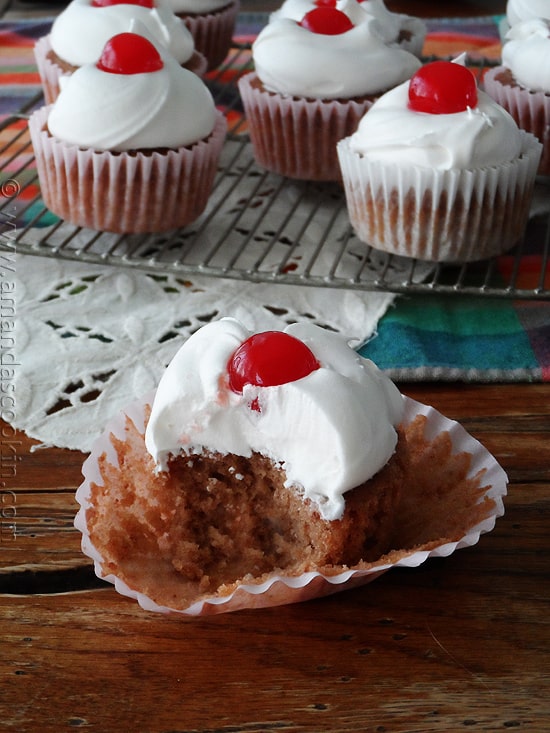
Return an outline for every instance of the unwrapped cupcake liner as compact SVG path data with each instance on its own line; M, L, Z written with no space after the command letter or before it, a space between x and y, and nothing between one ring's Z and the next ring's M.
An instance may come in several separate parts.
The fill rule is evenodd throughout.
M494 100L508 111L520 128L536 136L543 146L538 172L541 176L550 176L550 95L540 91L531 91L518 85L513 85L500 80L501 75L507 72L506 67L500 66L488 70L485 74L483 80L483 86L485 90Z
M60 92L60 77L69 72L66 72L48 56L52 51L49 36L44 36L36 42L34 49L34 55L42 85L46 105L52 104L57 98Z
M450 262L467 262L493 257L508 250L522 238L528 219L530 206L542 146L533 135L520 130L522 143L520 156L515 160L486 168L440 171L418 166L373 161L351 150L349 137L337 144L350 221L359 239L378 250L427 261Z
M142 608L148 611L179 614L185 616L211 615L244 609L269 607L299 602L321 597L369 583L393 567L417 567L432 557L447 557L458 549L472 546L478 542L481 534L492 530L498 517L504 514L503 499L507 491L507 476L492 455L458 423L446 418L434 409L406 397L403 424L410 424L419 416L425 416L424 439L434 442L441 433L447 433L451 442L452 456L468 456L467 480L479 479L480 487L475 506L471 508L465 522L468 528L450 539L443 533L431 538L422 518L412 519L402 535L406 538L406 548L393 550L373 563L363 563L355 567L333 568L331 573L312 571L296 576L288 576L275 572L254 581L242 582L230 590L202 596L198 592L196 600L185 607L170 607L160 603L137 587L131 587L117 575L103 570L103 559L91 540L86 517L93 485L103 485L99 461L104 454L109 464L118 465L118 457L112 439L126 440L129 419L141 434L145 433L146 418L155 394L150 394L140 401L133 403L111 420L104 432L96 441L82 468L84 479L77 491L76 500L81 505L73 523L83 536L81 542L83 553L93 560L96 576L113 584L118 592L137 601ZM442 522L453 521L448 508L444 509L441 497L434 495L428 510L431 516L440 510ZM404 491L412 491L412 485L422 480L422 476L411 476L411 485ZM433 458L428 446L426 457L432 466ZM414 507L417 497L412 496L408 498ZM455 498L463 509L462 498ZM435 465L433 471L441 470L441 466Z
M212 188L217 168L217 163L226 136L226 122L222 112L217 112L214 130L208 137L191 146L160 152L115 153L81 148L52 137L46 128L50 107L43 107L31 115L29 126L44 205L55 214L73 224L97 230L121 233L142 233L167 231L188 225L204 211Z
M355 131L360 120L373 103L373 99L355 100L321 100L291 97L265 90L256 74L250 73L241 78L238 83L255 157L259 164L270 171L295 179L318 181L339 181L341 176L336 149L337 142Z
M193 37L195 48L206 57L208 64L208 71L217 68L225 59L231 46L236 20L240 6L239 0L233 0L229 4L219 10L204 14L195 14L175 13L182 18Z

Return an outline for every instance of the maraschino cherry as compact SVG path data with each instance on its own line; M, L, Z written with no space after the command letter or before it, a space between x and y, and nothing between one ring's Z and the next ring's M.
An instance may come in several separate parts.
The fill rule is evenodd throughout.
M141 73L155 72L163 68L163 62L155 46L147 39L137 34L126 32L113 36L105 45L97 66L100 70L110 73L126 75Z
M280 331L268 331L253 335L243 342L237 349L230 358L227 367L229 378L229 385L233 391L240 394L247 384L264 387L281 385L303 378L321 366L307 345L295 337ZM253 409L258 409L257 406L252 405Z
M415 111L436 114L450 114L464 111L477 105L477 87L475 78L471 71L460 64L447 61L434 61L423 66L412 76L409 86L409 108Z
M300 26L314 33L325 35L336 35L344 33L350 30L354 27L352 22L346 14L329 4L324 3L306 13L299 23Z
M106 7L114 5L125 4L136 5L152 9L154 6L154 0L92 0L91 5L94 7Z

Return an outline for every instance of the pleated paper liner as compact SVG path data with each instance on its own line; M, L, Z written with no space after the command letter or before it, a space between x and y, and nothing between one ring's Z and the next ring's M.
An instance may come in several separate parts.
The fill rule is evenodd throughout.
M95 546L87 524L87 513L94 495L94 486L103 486L104 479L100 467L102 456L122 481L125 476L113 441L130 441L139 450L146 450L143 441L145 424L152 399L148 398L133 404L113 418L97 441L83 467L84 480L75 495L81 507L75 519L75 526L82 532L82 551L93 560L96 574L114 585L118 592L136 600L144 610L190 616L216 614L242 609L268 607L309 600L369 583L393 567L416 567L432 557L446 557L456 550L476 544L482 534L492 530L498 517L504 513L503 499L507 489L507 475L489 452L458 423L446 418L434 409L407 398L404 421L408 443L412 447L409 479L400 505L396 508L394 549L375 561L350 567L322 568L295 576L277 572L223 586L210 593L202 593L198 582L190 588L189 581L182 578L180 600L174 603L165 601L178 595L177 587L167 592L163 578L174 577L173 567L160 558L142 557L131 552L125 560L127 567L119 566L114 572L104 569L104 560ZM139 581L141 567L147 575L147 593ZM146 573L148 567L158 571Z

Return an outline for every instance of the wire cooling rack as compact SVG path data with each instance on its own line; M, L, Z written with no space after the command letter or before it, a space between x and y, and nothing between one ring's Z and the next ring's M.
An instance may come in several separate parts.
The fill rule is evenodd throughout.
M251 281L413 294L437 293L523 299L550 299L550 188L538 182L532 214L525 236L506 256L458 266L434 265L378 252L357 240L349 223L343 191L337 184L319 184L291 181L265 171L256 165L248 135L241 131L242 115L236 82L239 75L251 68L249 45L235 45L226 64L207 80L217 104L226 110L230 127L210 202L204 214L190 227L163 235L118 235L84 229L55 218L42 204L30 140L24 121L30 109L42 102L39 95L0 126L4 196L0 201L0 221L7 222L14 216L25 224L10 228L10 237L0 236L0 249L16 249L19 253L140 269L159 274L174 273L181 276L206 275ZM468 58L469 65L480 74L482 68L493 62ZM27 195L36 188L36 196ZM10 198L10 185L15 186Z

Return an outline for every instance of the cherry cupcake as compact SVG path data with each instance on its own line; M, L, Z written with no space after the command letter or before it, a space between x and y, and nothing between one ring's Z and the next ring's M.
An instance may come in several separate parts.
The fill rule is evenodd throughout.
M63 76L72 74L80 66L97 62L107 41L119 33L131 31L144 35L154 42L163 45L183 67L201 76L206 72L207 63L205 57L195 49L193 37L181 19L173 13L166 0L72 0L56 19L49 34L39 39L35 46L34 53L44 92L46 104L52 103L59 95L59 79Z
M382 0L285 0L281 7L270 15L270 22L279 18L284 17L299 21L303 18L305 14L316 7L325 6L335 7L348 15L355 25L363 22L375 24L373 29L387 45L396 45L418 56L421 55L427 30L426 24L419 18L400 13L395 13L388 10Z
M184 22L193 36L196 48L206 57L209 71L216 68L224 61L231 46L236 21L240 6L239 0L176 0L168 0L172 9Z
M225 117L215 107L211 94L198 76L182 68L166 50L137 34L121 33L108 41L98 62L82 66L68 78L56 102L35 112L28 121L44 203L53 213L78 226L120 233L159 232L185 226L198 217L206 207L226 133Z
M526 226L541 148L536 137L519 129L510 115L477 87L474 75L459 63L439 61L424 65L411 79L380 98L362 119L356 133L337 144L350 219L359 239L377 249L396 254L432 261L462 262L487 258L508 250L520 239Z
M94 445L83 467L84 479L75 496L80 506L74 525L82 532L82 549L94 562L95 572L146 609L157 612L196 615L278 605L318 597L373 580L394 565L416 566L432 555L447 556L456 548L474 544L502 512L507 477L493 458L456 423L400 394L395 385L371 362L357 355L342 336L309 323L296 323L281 331L252 333L232 318L209 322L186 340L169 364L155 391L113 418Z
M539 167L539 175L550 176L550 21L539 18L517 23L508 31L502 51L502 64L487 71L483 80L484 90L511 114L520 128L532 133L539 139L543 146L543 150Z
M378 36L371 33L367 22L355 26L347 15L335 8L326 6L309 11L300 22L286 18L273 21L262 30L252 47L255 71L239 79L239 87L256 160L267 169L291 178L321 181L335 181L341 179L336 150L336 142L354 131L361 118L380 94L408 78L419 68L420 62L415 56L401 49L387 46Z

